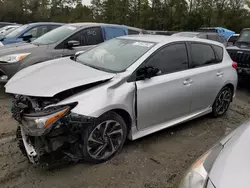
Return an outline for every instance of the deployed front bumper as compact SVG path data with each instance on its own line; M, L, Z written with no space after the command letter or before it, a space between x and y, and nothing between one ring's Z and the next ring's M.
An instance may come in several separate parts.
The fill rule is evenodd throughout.
M38 158L37 152L36 152L34 147L30 144L28 138L25 134L22 128L21 129L22 140L27 154L27 156L30 162L34 164L38 164L39 159Z

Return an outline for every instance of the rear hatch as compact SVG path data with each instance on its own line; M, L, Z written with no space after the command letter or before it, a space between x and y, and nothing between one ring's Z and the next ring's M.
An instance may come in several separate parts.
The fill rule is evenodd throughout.
M243 68L250 68L250 48L249 50L235 49L227 49L228 52L233 61L234 61L238 63L238 67Z

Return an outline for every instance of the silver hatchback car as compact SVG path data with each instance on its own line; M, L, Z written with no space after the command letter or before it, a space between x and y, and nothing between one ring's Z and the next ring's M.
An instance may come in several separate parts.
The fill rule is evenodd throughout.
M53 60L26 68L17 73L5 86L7 93L15 94L12 110L13 116L20 124L17 134L20 148L32 163L40 163L58 159L64 159L76 161L83 160L95 163L103 162L113 157L122 147L127 138L134 140L163 129L201 116L210 113L217 117L223 115L227 110L235 94L237 83L237 76L236 69L237 63L233 62L222 44L206 40L181 37L151 36L129 36L117 38L106 42L75 57Z

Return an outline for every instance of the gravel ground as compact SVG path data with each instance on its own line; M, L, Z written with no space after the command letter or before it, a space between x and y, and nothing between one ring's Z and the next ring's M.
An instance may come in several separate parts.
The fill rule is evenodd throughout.
M246 87L247 84L242 84L237 93L237 95L227 114L221 118L213 119L209 115L159 132L154 134L132 142L128 141L119 155L110 161L103 164L96 165L92 165L81 163L70 165L66 165L52 169L48 169L36 168L29 164L25 158L20 153L16 145L14 134L16 123L11 119L10 110L11 97L7 95L0 88L0 183L0 187L12 187L25 188L34 187L69 188L73 187L102 188L168 188L177 187L182 176L194 160L224 136L237 127L250 117L250 88Z

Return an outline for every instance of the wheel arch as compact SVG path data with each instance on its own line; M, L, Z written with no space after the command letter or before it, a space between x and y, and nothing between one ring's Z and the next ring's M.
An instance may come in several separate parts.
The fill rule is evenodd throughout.
M231 83L229 83L225 85L222 89L226 87L229 87L233 94L232 97L231 102L233 99L233 97L235 93L235 89L233 84Z
M108 112L114 112L121 116L125 122L127 126L128 130L128 132L130 132L132 125L132 118L128 112L126 110L122 109L113 109Z

